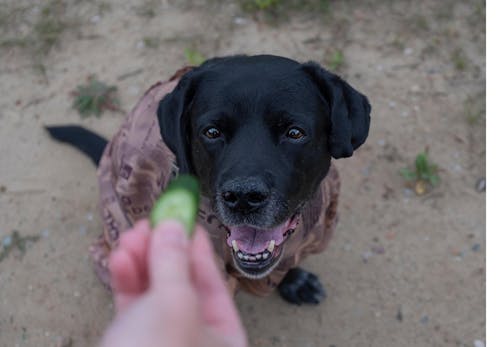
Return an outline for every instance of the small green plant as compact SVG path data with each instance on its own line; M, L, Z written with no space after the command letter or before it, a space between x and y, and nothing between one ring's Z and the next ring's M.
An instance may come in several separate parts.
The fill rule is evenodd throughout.
M404 40L400 36L396 36L390 43L391 46L399 50L403 50L405 47Z
M331 70L334 71L338 70L344 63L344 56L342 52L343 51L337 50L331 56L328 65Z
M23 38L8 38L0 41L0 47L6 48L15 47L26 47L30 44L29 41Z
M414 22L416 28L423 31L428 31L430 28L429 24L425 16L419 15L418 15L413 18Z
M49 0L41 7L40 11L32 21L28 21L31 25L26 33L22 35L17 34L12 35L16 27L27 21L26 17L31 7L21 6L12 8L8 10L0 10L0 28L2 31L2 38L0 38L0 48L18 47L27 49L32 57L34 67L36 71L41 72L43 71L37 68L37 65L43 65L43 60L53 47L58 45L63 34L71 23L65 16L66 4L61 0Z
M475 125L478 124L485 119L485 92L473 96L469 96L464 103L464 110L467 123L471 125Z
M114 86L109 86L104 83L97 80L94 76L89 76L87 85L79 85L76 90L71 93L74 98L73 106L79 113L83 117L87 117L93 114L99 117L105 109L113 111L121 111L118 98L116 96L116 92L117 88Z
M457 49L453 51L452 56L451 58L455 68L458 71L462 71L466 69L467 65L467 60L465 56L463 51L461 49Z
M399 171L400 173L405 180L409 183L414 185L414 189L417 194L421 195L427 192L429 185L433 187L437 185L440 181L440 178L438 174L438 168L436 164L431 164L429 160L427 151L420 153L416 156L414 169L405 168Z
M51 0L42 8L38 19L33 28L33 39L35 43L36 55L38 56L42 56L46 54L55 46L60 42L61 35L69 25L69 23L65 21L63 16L65 7L61 0Z
M271 7L276 5L279 1L280 0L253 0L253 2L258 9L261 10L265 10L271 8Z
M97 7L99 15L102 15L106 13L106 12L110 12L112 9L112 7L110 3L102 1L97 4Z
M159 37L144 37L143 40L145 47L150 48L154 48L154 49L159 47L161 41Z
M13 249L17 248L22 257L26 253L27 247L31 244L39 240L40 236L36 235L30 236L26 236L22 237L16 229L8 236L4 237L0 246L0 262L4 260Z
M200 52L195 49L187 48L184 51L185 57L189 64L195 66L201 65L206 59Z
M136 14L142 17L151 18L155 17L157 8L157 4L153 1L145 1L141 6L136 8Z
M246 11L252 12L257 11L264 11L269 10L276 6L281 1L279 0L241 0L240 3L241 3L241 7Z
M331 0L246 0L237 0L242 10L252 15L258 22L264 22L269 25L278 26L292 19L298 15L302 15L313 16L318 19L323 18L329 18Z

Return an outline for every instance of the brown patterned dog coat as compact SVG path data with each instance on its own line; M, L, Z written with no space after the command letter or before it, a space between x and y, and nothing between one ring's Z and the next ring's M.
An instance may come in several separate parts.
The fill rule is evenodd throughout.
M161 138L156 112L161 99L175 88L181 76L191 68L184 68L176 73L169 81L157 83L148 90L129 114L119 130L108 144L99 163L98 174L100 193L100 210L104 225L104 231L91 247L91 252L97 273L102 282L109 287L109 273L107 268L109 253L118 244L120 235L132 226L137 220L148 217L154 203L176 173L175 156ZM278 285L289 269L294 267L307 255L324 251L331 237L337 221L337 203L340 185L337 171L332 163L328 174L321 184L313 199L306 204L301 213L298 227L286 242L285 252L278 266L264 279L252 280L244 277L234 267L230 249L226 243L226 228L217 218L211 208L207 197L202 197L197 222L206 228L213 243L221 270L226 271L229 285L232 290L240 288L257 295L267 295Z

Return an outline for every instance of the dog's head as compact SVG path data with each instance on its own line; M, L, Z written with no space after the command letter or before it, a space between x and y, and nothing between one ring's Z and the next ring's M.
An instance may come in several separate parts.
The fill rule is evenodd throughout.
M203 195L209 197L219 218L228 227L227 243L233 250L234 263L241 273L252 278L260 278L268 274L278 263L288 236L296 228L301 207L313 196L329 169L331 158L349 157L365 140L368 134L370 119L370 105L366 97L358 92L340 78L314 63L300 64L292 60L275 56L264 55L260 56L240 56L212 59L184 75L175 89L160 102L158 115L162 138L176 156L181 172L192 173L200 179Z

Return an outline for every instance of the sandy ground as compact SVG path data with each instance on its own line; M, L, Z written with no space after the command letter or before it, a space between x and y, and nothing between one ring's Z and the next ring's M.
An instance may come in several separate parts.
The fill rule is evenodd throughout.
M71 106L70 92L91 74L116 87L124 110L130 110L149 85L166 77L185 64L184 49L193 47L207 57L239 53L270 53L292 57L300 61L315 60L328 65L332 53L342 51L344 58L338 72L370 98L373 108L372 128L368 141L352 159L337 162L343 179L338 230L326 253L308 259L303 266L321 276L329 297L318 307L296 307L285 303L276 294L261 300L242 293L236 297L252 346L481 346L485 341L485 193L476 191L476 181L485 175L485 44L484 3L480 1L332 1L327 11L298 9L281 14L276 18L242 11L238 3L217 1L80 1L52 2L59 7L58 17L67 21L58 43L43 54L35 54L31 44L7 44L5 40L33 36L35 20L43 14L43 4L32 6L26 1L0 0L2 31L0 53L1 94L0 99L0 250L4 247L0 263L0 346L95 346L113 313L110 295L99 284L91 268L87 252L88 245L100 232L101 226L96 205L98 194L95 170L91 162L71 148L51 141L41 127L46 124L79 123L110 137L123 120L123 114L107 112L100 118L81 118ZM414 195L399 174L399 170L412 164L416 154L426 149L440 168L441 184L423 197ZM22 249L8 246L15 230L23 237L34 236L32 241L14 243ZM33 66L44 65L45 73Z

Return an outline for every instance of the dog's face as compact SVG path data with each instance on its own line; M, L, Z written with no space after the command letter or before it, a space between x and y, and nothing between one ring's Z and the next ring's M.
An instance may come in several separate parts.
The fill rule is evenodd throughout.
M285 241L297 226L301 207L312 198L329 169L331 157L347 157L364 142L368 133L370 107L366 98L340 79L314 64L301 64L288 59L272 56L239 57L213 59L185 75L175 90L162 100L158 112L160 127L163 139L174 152L182 172L190 172L200 179L203 195L209 197L220 220L228 227L227 245L232 248L235 267L245 275L252 278L260 278L267 275L277 265L285 247Z

